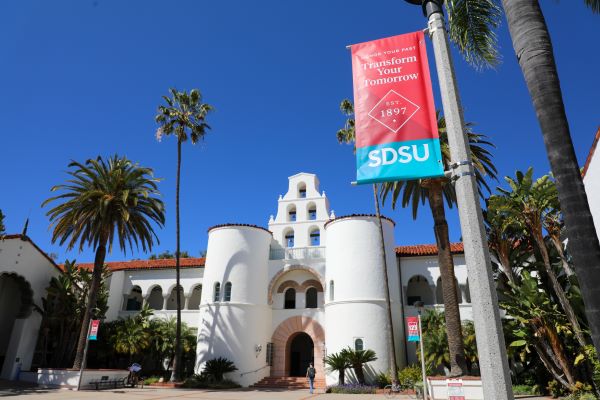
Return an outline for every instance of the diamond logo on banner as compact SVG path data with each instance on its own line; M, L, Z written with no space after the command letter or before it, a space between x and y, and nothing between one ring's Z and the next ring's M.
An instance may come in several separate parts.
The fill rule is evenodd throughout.
M393 132L396 133L413 117L420 108L419 106L393 90L390 90L373 108L368 115L375 120Z

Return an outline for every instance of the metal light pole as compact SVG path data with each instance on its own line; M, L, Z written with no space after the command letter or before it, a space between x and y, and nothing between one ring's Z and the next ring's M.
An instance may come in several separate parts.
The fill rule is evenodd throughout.
M504 400L513 400L513 395L499 310L495 284L492 275L491 264L473 165L469 148L468 138L465 131L461 102L457 87L442 7L443 0L405 0L410 3L422 5L424 13L428 19L428 29L433 45L438 76L452 162L451 166L454 180L470 289L480 369L485 399Z
M424 400L428 400L428 392L426 371L425 362L424 348L423 341L424 341L423 336L423 332L422 328L421 317L422 309L425 303L421 301L417 301L413 304L417 310L418 314L419 343L421 359L422 376L423 384L423 390Z

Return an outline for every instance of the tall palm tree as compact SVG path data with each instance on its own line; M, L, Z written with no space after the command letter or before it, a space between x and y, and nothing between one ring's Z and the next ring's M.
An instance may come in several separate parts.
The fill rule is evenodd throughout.
M566 233L569 238L569 248L579 280L596 350L600 349L600 297L596 295L598 285L600 285L600 248L577 160L572 142L549 32L539 2L528 0L502 0L514 49L532 99L537 118L541 128L548 157L558 191L558 196L564 217ZM593 12L600 13L600 0L583 0Z
M95 258L90 288L87 299L87 307L83 316L73 368L79 369L83 360L83 354L90 321L96 307L98 293L102 277L102 271L107 251L111 253L114 240L117 239L119 248L125 252L128 246L133 251L133 244L137 248L141 247L144 251L151 250L154 244L160 242L152 226L152 222L160 227L164 225L164 203L156 196L160 195L157 185L158 179L154 178L152 169L142 167L125 158L117 155L105 160L100 157L88 160L84 163L73 161L68 166L74 170L69 171L70 178L66 184L54 186L51 191L60 191L59 195L49 198L41 206L54 202L60 202L47 212L53 229L52 242L67 243L67 248L71 249L77 246L81 252L86 244L95 248Z
M600 247L574 149L566 114L550 36L542 10L538 0L501 0L505 14L514 49L533 103L537 118L540 125L552 173L556 180L558 195L564 217L564 222L574 266L578 275L585 304L586 314L591 328L594 345L600 355L600 296L596 296L596 289L600 284ZM476 67L496 65L498 61L497 42L494 30L498 27L501 11L493 0L447 0L445 4L448 14L450 38L457 46L467 61ZM594 13L600 13L600 0L582 0ZM412 3L420 0L405 0Z
M160 105L155 120L160 125L156 133L157 140L161 140L162 136L174 135L177 139L177 164L176 187L176 249L175 253L176 265L176 287L180 287L180 201L180 187L181 153L182 143L187 141L189 136L193 145L203 138L210 127L206 122L206 115L214 108L208 104L203 103L199 90L195 89L191 90L189 94L185 91L180 92L172 88L170 90L171 97L162 96L167 105ZM176 290L177 315L176 348L171 379L172 383L180 380L181 338L181 298L180 291Z
M543 222L546 214L557 212L558 204L556 200L556 187L548 175L542 177L534 181L532 177L534 171L530 167L524 175L521 171L516 171L516 179L509 177L504 178L510 186L510 190L499 188L501 195L490 196L489 203L491 207L501 212L507 220L515 221L528 231L542 257L543 265L552 287L569 321L573 327L575 335L580 345L584 348L587 343L576 314L569 300L552 267L543 232Z
M459 376L465 374L467 370L462 334L453 258L451 253L448 226L445 214L444 199L450 208L456 201L456 194L450 180L446 178L389 182L382 184L382 195L384 202L389 194L392 198L392 208L395 208L400 199L402 207L412 206L413 219L416 219L419 206L428 203L434 219L434 230L438 252L438 260L441 274L446 324L449 340L451 376ZM471 132L472 124L468 122L467 127L472 159L475 167L477 181L481 193L484 189L489 192L490 188L484 179L486 175L495 179L496 169L491 161L491 154L487 148L493 146L484 135ZM344 127L337 132L338 141L342 143L352 143L355 139L354 120L353 116L354 112L352 103L347 99L342 101L340 108L342 112L347 118ZM445 167L449 170L450 156L445 120L442 116L438 114L438 128L443 159Z

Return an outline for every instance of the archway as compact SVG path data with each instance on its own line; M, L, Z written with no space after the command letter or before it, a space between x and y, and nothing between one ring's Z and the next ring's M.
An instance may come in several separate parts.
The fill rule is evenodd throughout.
M314 345L313 341L309 335L303 332L300 332L290 337L289 341L289 350L288 352L290 376L294 376L298 377L305 376L310 363L314 361Z
M318 322L309 317L297 316L288 318L277 327L272 336L273 350L273 364L271 370L271 376L276 377L290 376L292 372L292 344L295 352L307 347L306 335L312 343L312 360L306 361L308 351L304 350L305 357L304 364L300 360L300 365L295 367L294 374L300 367L301 377L305 375L306 369L302 366L308 362L313 361L318 377L325 377L325 372L323 362L325 343L325 335L324 330ZM300 339L294 340L302 335L304 337Z
M33 292L29 283L21 276L14 273L2 273L0 276L0 372L1 372L7 355L14 325L17 319L27 318L31 314L33 301Z

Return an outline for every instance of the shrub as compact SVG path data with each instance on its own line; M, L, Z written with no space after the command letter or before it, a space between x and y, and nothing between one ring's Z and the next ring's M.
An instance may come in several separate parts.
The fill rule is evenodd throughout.
M401 389L405 390L408 389L412 389L415 383L422 382L422 374L421 367L415 364L407 366L398 373L398 378Z
M204 375L194 375L184 381L183 386L185 388L208 389L229 389L240 388L241 386L232 380L224 379L218 382L214 381L211 377Z
M516 395L538 395L540 394L537 386L535 385L529 385L523 384L521 385L513 385L513 393Z
M223 381L225 373L233 372L237 370L237 368L232 361L225 358L220 357L213 359L207 361L203 369L202 374L213 378L217 382Z
M388 385L391 385L391 376L389 372L385 373L383 372L379 372L376 376L374 380L374 382L379 388L383 388Z
M151 376L144 379L144 384L146 385L150 385L150 384L159 382L159 381L161 377L157 376Z
M345 384L341 385L330 386L326 389L326 393L351 394L376 394L376 386L372 386L359 384Z
M548 382L547 391L551 394L553 398L557 398L566 394L567 394L565 389L564 388L560 383L555 380L552 380Z

